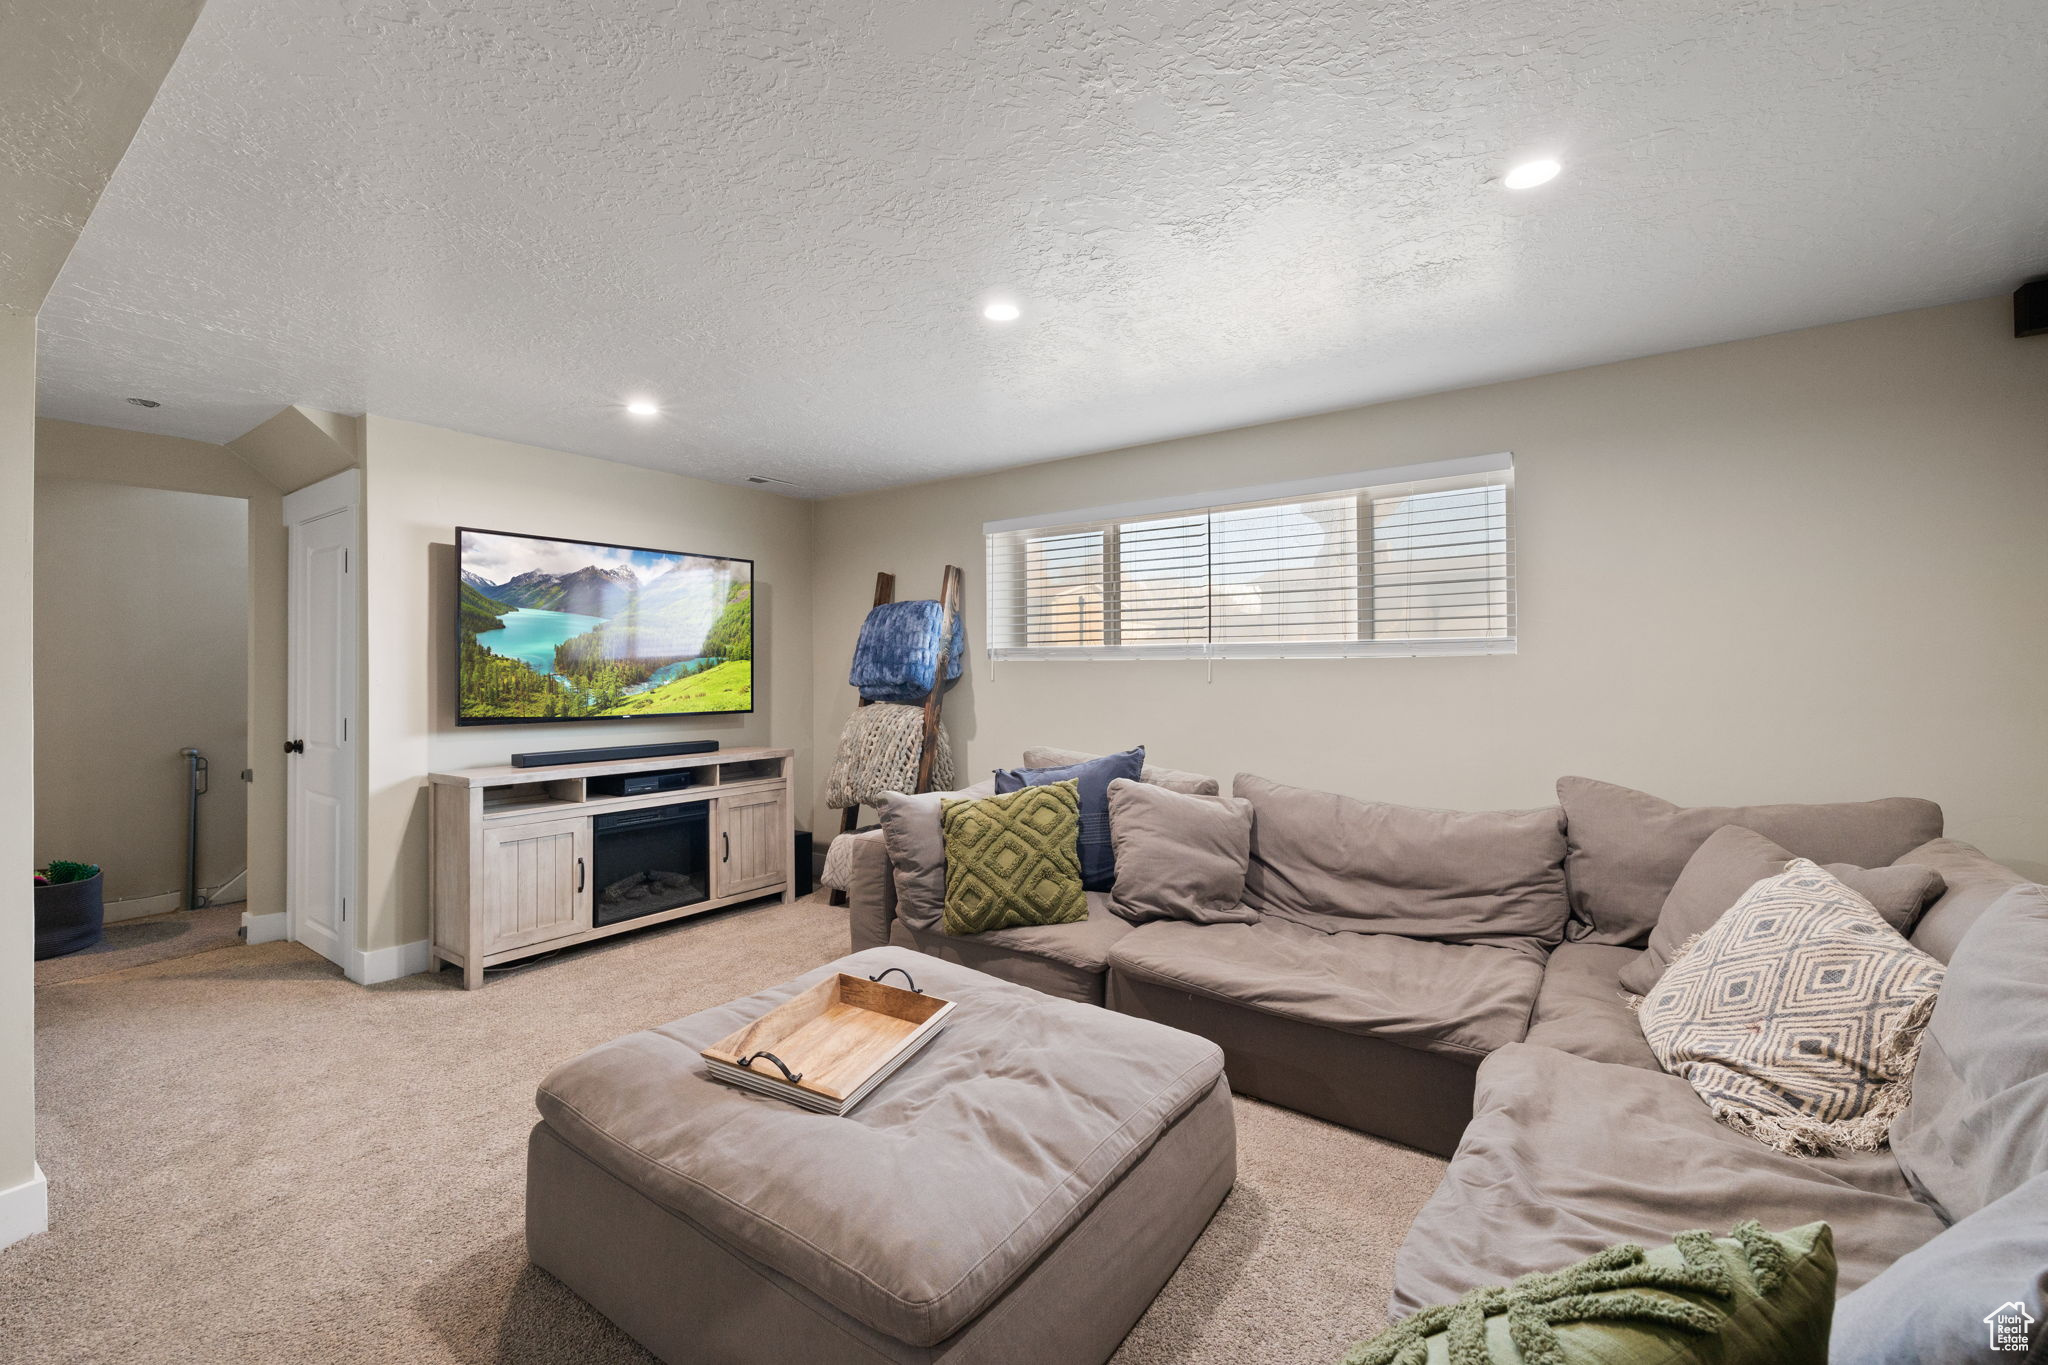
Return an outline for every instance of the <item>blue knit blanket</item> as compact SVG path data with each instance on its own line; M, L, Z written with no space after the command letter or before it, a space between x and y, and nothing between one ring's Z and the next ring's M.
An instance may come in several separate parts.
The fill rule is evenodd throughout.
M939 601L917 600L875 606L864 621L854 654L849 681L866 701L921 704L934 688L944 609ZM948 684L960 678L966 649L964 625L956 615L945 678Z

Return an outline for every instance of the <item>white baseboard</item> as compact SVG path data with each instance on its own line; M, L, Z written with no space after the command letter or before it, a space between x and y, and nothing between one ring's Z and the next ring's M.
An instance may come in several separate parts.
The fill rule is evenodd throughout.
M282 940L287 937L287 917L284 913L262 914L252 914L245 911L241 916L241 921L245 942L250 945Z
M48 1230L48 1206L47 1181L38 1163L31 1179L6 1190L0 1190L0 1248Z
M430 941L420 940L411 943L375 950L350 950L350 962L345 968L345 976L359 984L372 985L427 971L430 960Z
M181 892L169 892L158 895L107 902L104 907L104 923L116 923L160 914L181 909L185 901Z

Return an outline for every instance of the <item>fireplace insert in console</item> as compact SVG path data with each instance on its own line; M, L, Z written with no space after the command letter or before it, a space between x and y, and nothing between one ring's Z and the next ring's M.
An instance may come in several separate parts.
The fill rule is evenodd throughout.
M603 926L705 900L709 897L709 838L708 803L700 802L597 815L593 819L594 861L594 925Z

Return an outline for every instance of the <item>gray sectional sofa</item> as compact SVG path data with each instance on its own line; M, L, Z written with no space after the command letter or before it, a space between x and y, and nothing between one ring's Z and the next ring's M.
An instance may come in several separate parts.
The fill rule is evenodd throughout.
M1833 1225L1845 1295L1911 1256L1916 1287L1974 1225L2008 1227L2048 1208L2048 895L1970 846L1943 837L1939 807L1910 798L1829 805L1683 808L1603 782L1563 778L1558 807L1532 812L1453 814L1374 805L1240 775L1234 792L1254 805L1253 854L1244 899L1261 917L1249 924L1123 923L1094 895L1087 923L953 938L898 900L905 879L882 831L861 834L847 873L852 948L909 947L1048 992L1175 1026L1219 1043L1233 1090L1452 1158L1398 1256L1395 1314L1525 1272L1555 1268L1620 1240L1664 1242L1677 1230L1757 1218L1774 1227L1825 1219ZM1620 986L1687 860L1716 828L1752 828L1801 858L1873 868L1910 863L1935 868L1942 888L1910 938L1952 968L1919 1071L1921 1091L1897 1129L1898 1151L1808 1159L1785 1156L1716 1122L1687 1082L1660 1069ZM2048 1290L2048 1233L2021 1247L1980 1231L1973 1255L2042 1257L2022 1281L1982 1290L2034 1307ZM1907 1329L1875 1323L1901 1294L1881 1287L1842 1306L1864 1318L1863 1359ZM1996 970L2012 971L2006 939L2036 950L1993 1008L1981 1001ZM1081 755L1033 749L1025 766L1056 767ZM1973 1359L1924 1351L1895 1359ZM1183 790L1204 790L1190 774L1175 774Z

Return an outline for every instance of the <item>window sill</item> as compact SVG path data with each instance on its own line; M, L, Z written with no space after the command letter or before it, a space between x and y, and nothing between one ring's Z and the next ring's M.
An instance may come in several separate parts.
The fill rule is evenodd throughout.
M1518 653L1516 638L1360 641L1211 644L1171 644L1119 646L999 647L985 651L990 661L1081 662L1159 660L1214 660L1352 658L1407 658L1445 656L1508 655Z

